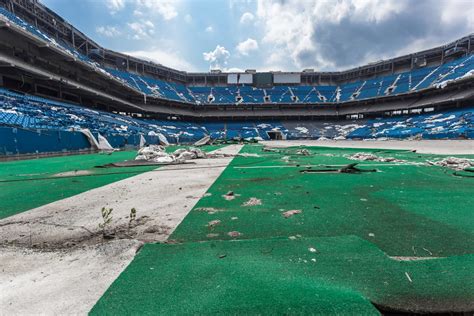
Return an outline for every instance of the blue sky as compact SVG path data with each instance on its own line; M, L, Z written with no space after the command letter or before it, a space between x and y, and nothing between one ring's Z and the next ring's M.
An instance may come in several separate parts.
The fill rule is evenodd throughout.
M193 71L207 71L214 68L231 71L248 69L267 70L300 71L305 68L314 68L321 71L343 69L447 43L457 38L474 32L474 7L471 0L250 0L41 0L49 7L104 47L147 59L182 70Z

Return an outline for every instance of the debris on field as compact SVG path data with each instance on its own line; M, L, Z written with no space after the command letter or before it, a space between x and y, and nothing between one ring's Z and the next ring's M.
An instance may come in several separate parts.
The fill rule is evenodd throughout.
M233 237L238 237L242 234L240 232L236 231L230 231L232 232L228 232L228 236Z
M374 237L375 236L374 233L369 233L368 236L370 237Z
M406 271L405 274L410 283L412 283L413 282L410 276Z
M288 218L296 214L299 214L303 212L300 210L290 210L288 211L287 211L281 214L286 218Z
M197 146L197 147L206 145L211 143L211 138L210 136L206 136L201 139L197 141L193 144L193 146Z
M209 222L208 225L209 228L212 228L220 224L222 222L219 220L213 220Z
M179 149L171 154L165 152L165 147L158 145L151 145L139 149L135 160L160 163L166 164L179 163L183 163L188 160L206 158L207 156L202 150L194 147L185 148Z
M346 157L351 160L369 161L386 162L407 162L404 160L398 159L391 157L380 157L370 153L366 153L360 152Z
M306 149L299 149L301 150L297 150L296 153L296 154L306 156L308 156L312 154Z
M214 238L219 236L219 234L215 233L212 233L205 235L209 238Z
M197 211L201 211L206 212L211 215L216 213L219 212L223 211L224 210L214 208L212 207L200 207L195 209Z
M355 166L359 164L358 163L354 163L343 167L342 168L338 170L338 172L343 173L349 173L358 174L364 172L377 172L377 170L375 169L368 169L370 170L360 169Z
M242 204L242 206L253 206L262 205L262 204L261 200L254 197L251 198L247 201Z
M231 220L237 220L239 218L237 217L231 217Z
M221 196L223 197L228 201L235 199L235 197L240 196L240 194L236 194L232 191L229 191L229 192Z
M428 164L438 166L445 167L459 171L474 167L474 160L465 158L449 157L446 158L438 161L427 161Z
M316 253L317 251L317 249L313 247L308 248L309 251L313 253Z

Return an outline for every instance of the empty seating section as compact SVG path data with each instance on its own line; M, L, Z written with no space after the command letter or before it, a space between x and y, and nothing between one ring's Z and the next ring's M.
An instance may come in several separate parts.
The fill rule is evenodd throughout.
M203 137L206 132L200 125L175 121L147 121L116 114L93 110L78 106L35 96L19 94L0 87L0 125L30 130L78 131L84 129L89 129L93 134L100 133L108 139L113 139L118 147L126 145L137 145L140 139L139 135L143 135L147 140L156 142L156 138L159 133L163 134L170 143L195 141Z
M347 136L354 139L387 138L402 138L415 137L429 139L474 138L474 107L469 109L455 110L434 114L425 114L410 116L395 117L388 119L383 119L369 120L362 128L355 130Z
M407 93L433 87L444 87L447 82L470 75L474 75L474 55L470 55L433 67L428 66L397 74L393 74L337 85L295 86L275 86L271 88L257 88L246 85L231 85L223 87L203 87L193 86L187 87L186 85L153 78L124 71L104 67L83 54L65 42L57 41L5 9L0 7L0 15L34 35L80 60L90 65L107 76L112 77L146 95L173 101L199 105L212 104L238 104L281 103L307 103L344 102Z
M44 147L44 152L50 149L63 148L67 151L85 147L77 132L88 128L95 136L99 133L107 138L111 145L117 148L129 145L135 146L139 144L142 135L148 143L158 143L161 135L165 136L170 143L192 143L208 135L213 139L228 139L237 138L265 140L277 138L290 139L378 139L389 138L393 139L408 138L439 139L474 138L474 108L445 111L447 112L365 120L341 121L242 121L194 123L172 120L137 119L122 115L98 111L66 103L35 96L21 94L0 88L0 125L3 135L16 135L16 139L34 139L39 143L55 143ZM10 139L2 139L0 146L0 154L19 153L26 148L38 148L27 144L18 144ZM67 139L74 140L74 145L67 143ZM25 133L30 132L29 137Z

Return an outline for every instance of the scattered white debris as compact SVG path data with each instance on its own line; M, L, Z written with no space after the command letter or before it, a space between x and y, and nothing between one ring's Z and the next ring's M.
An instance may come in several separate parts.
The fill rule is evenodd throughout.
M240 232L236 231L230 231L232 232L228 232L228 236L233 237L238 237L242 235Z
M219 220L213 220L209 222L208 225L209 228L212 228L220 224L222 222Z
M474 160L465 158L449 157L438 161L427 161L429 165L434 165L438 166L445 167L456 170L464 170L471 167L474 167Z
M205 158L207 157L205 153L201 150L197 148L192 147L185 149L179 149L171 154L166 153L164 147L160 145L152 145L138 149L138 154L134 160L143 160L151 162L164 163L183 163L188 160L194 159Z
M200 207L195 209L197 211L201 211L206 212L211 215L216 213L219 212L223 211L224 210L214 208L212 207Z
M346 157L351 160L371 161L388 162L405 162L405 160L402 160L391 157L380 157L373 154L360 152Z
M313 247L308 248L309 251L313 253L316 253L317 251L317 249Z
M211 142L211 138L210 136L206 136L204 137L193 144L195 146L202 146L210 143Z
M296 153L296 154L306 156L308 156L312 154L306 149L299 149L301 150L297 150Z
M283 212L282 215L286 218L288 218L296 214L299 214L303 212L300 210L288 210L290 211Z
M410 283L412 283L413 282L410 276L406 271L405 274Z
M240 194L236 194L232 191L230 191L226 194L225 194L221 196L227 200L228 201L236 199L234 198L241 195Z
M250 199L242 204L242 206L253 206L262 205L262 204L261 200L254 197L251 197Z
M373 233L369 233L368 236L371 237L375 237L375 234Z

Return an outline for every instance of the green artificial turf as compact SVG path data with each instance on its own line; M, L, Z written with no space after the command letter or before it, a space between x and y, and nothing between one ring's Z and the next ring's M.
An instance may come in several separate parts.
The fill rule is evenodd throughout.
M450 169L418 164L443 158L436 155L422 155L405 151L331 148L312 147L310 156L297 155L298 148L283 149L279 152L262 151L262 145L247 145L240 153L259 154L259 157L236 157L169 238L178 244L146 244L134 260L106 292L92 310L91 314L253 314L377 314L374 304L383 310L418 312L474 311L474 255L474 223L472 215L474 188L473 178L458 176ZM359 169L378 171L356 174L326 173L300 173L301 170L334 169L355 162L346 157L357 152L371 152L381 156L406 160L406 163L359 162ZM243 204L251 198L261 199L261 205L249 206ZM285 219L283 212L297 209L302 212ZM409 257L436 257L404 262ZM235 197L228 201L222 196L231 191ZM239 236L230 236L228 232L238 232Z
M473 308L474 290L472 256L410 262L401 262L390 259L374 245L355 236L342 237L283 239L279 238L227 241L191 242L177 245L157 244L146 244L130 265L110 287L91 311L92 315L114 314L197 315L211 314L234 315L271 315L280 314L303 315L310 314L369 315L378 313L370 301L382 308L409 311L461 311Z
M120 151L109 154L92 154L45 158L16 161L0 162L0 219L65 198L130 177L157 168L157 166L149 166L118 168L94 168L111 163L134 159L137 151ZM88 171L92 174L86 176L60 177L54 177L57 173L76 171ZM202 150L211 151L223 146L204 146ZM169 146L166 151L172 151L186 146Z
M310 165L315 169L324 169L328 165L338 169L342 165L357 162L343 156L371 150L322 148L311 148L312 156L295 155L296 149L286 149L283 153L263 152L261 146L246 146L241 152L257 154L262 157L237 157L208 191L209 196L202 198L170 238L182 241L200 241L214 239L232 239L227 233L235 230L241 233L240 239L286 237L297 234L306 237L325 237L347 235L356 235L373 243L391 256L437 256L460 255L474 252L474 222L473 218L474 192L473 178L452 176L454 170L433 166L361 161L358 166L362 169L377 169L378 172L366 172L359 174L323 173L300 173ZM415 163L439 159L444 157L400 151L384 151L377 154L381 156L393 157ZM252 197L262 200L261 205L243 206ZM281 214L289 210L300 210L301 214L286 218ZM235 200L227 201L222 196L230 191L234 192ZM220 224L210 229L207 224L213 220L221 220ZM285 162L284 156L289 157L289 162Z

